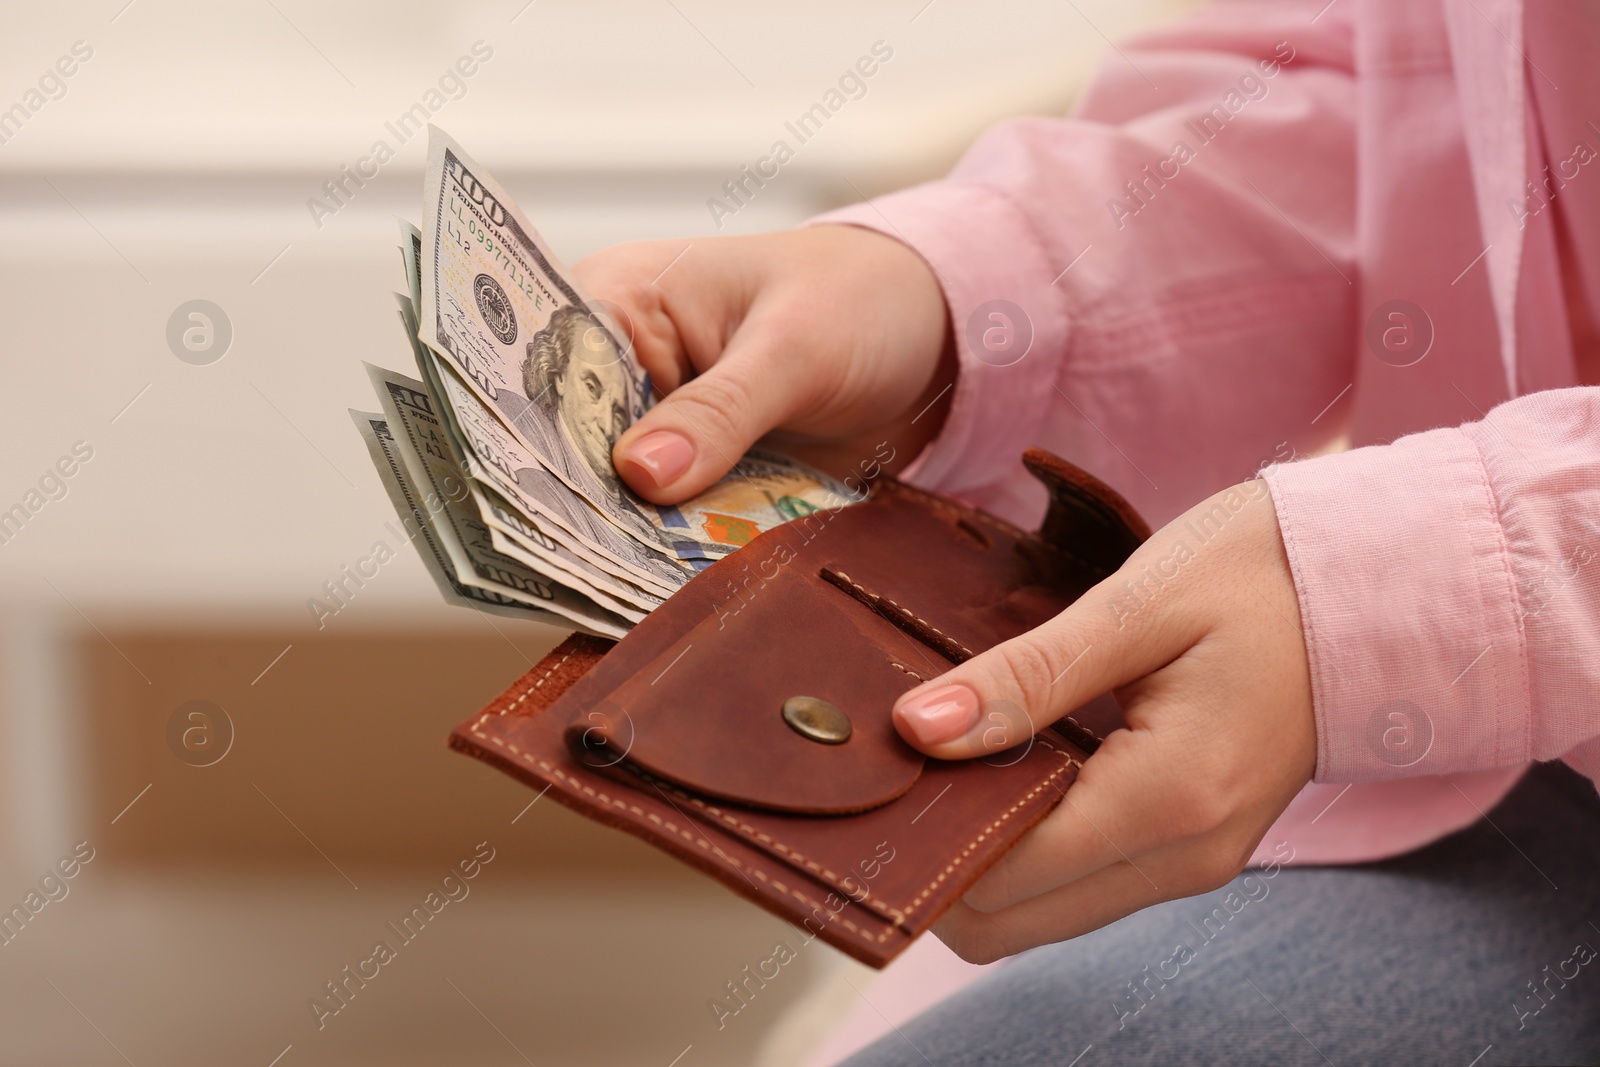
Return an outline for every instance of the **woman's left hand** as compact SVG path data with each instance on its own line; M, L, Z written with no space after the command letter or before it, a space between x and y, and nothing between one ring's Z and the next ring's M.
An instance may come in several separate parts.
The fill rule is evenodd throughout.
M1272 823L1315 772L1317 735L1296 593L1266 482L1253 480L1212 497L1156 533L1120 569L1046 624L984 653L909 692L894 707L894 721L904 739L929 756L947 759L980 757L1021 742L1101 693L1115 690L1127 727L1111 733L1083 768L1061 804L977 882L934 928L939 937L968 961L985 962L1088 932L1154 903L1216 889L1239 873Z

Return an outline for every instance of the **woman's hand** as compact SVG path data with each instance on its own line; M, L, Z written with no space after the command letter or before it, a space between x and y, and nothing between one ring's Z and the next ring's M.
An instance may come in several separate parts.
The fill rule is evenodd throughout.
M1218 888L1240 872L1263 835L1316 769L1317 737L1296 593L1266 483L1254 480L1212 497L1155 534L1123 567L1054 619L909 692L896 703L893 717L903 738L926 754L945 759L981 756L1022 741L1099 694L1114 689L1127 726L1108 735L1057 808L975 884L934 929L964 959L982 963L1087 932L1149 905Z
M755 441L777 428L786 432L788 451L837 473L872 455L879 443L888 439L903 463L913 457L941 426L955 370L943 295L929 266L904 244L867 229L829 225L759 236L637 243L604 250L576 265L580 280L619 320L663 399L616 442L612 459L629 486L652 503L675 503L701 492L728 471Z

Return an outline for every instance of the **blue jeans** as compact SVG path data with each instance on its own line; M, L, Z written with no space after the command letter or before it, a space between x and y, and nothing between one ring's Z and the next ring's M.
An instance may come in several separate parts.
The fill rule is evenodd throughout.
M1408 856L1353 868L1289 868L1246 874L1218 892L1159 905L1076 940L1030 951L848 1060L849 1067L948 1067L1131 1064L1452 1064L1459 1065L1600 1063L1600 799L1591 783L1558 763L1535 767L1485 821Z

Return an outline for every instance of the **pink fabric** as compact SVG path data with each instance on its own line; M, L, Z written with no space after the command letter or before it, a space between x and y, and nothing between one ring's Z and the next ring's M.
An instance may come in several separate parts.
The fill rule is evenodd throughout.
M1152 522L1163 523L1206 495L1262 472L1272 490L1303 613L1319 736L1317 777L1266 836L1264 851L1288 840L1299 862L1351 862L1401 853L1474 821L1507 791L1530 760L1562 758L1594 779L1600 768L1600 390L1577 386L1600 378L1600 158L1600 132L1584 109L1600 110L1600 18L1578 0L1337 0L1218 3L1195 19L1121 46L1071 118L1011 121L986 134L946 179L822 217L885 231L917 249L940 275L962 363L947 426L911 468L912 479L1029 523L1043 514L1043 493L1017 462L1025 445L1048 446L1120 487Z

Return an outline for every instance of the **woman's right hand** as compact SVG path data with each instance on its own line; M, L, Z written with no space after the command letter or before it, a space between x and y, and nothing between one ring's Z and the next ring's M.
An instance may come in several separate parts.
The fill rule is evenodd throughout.
M933 271L919 255L895 239L852 225L824 225L764 235L625 244L591 255L575 267L580 280L620 321L658 392L656 405L618 440L612 453L616 467L635 492L657 504L679 503L712 485L760 438L777 430L791 453L837 475L874 456L881 442L889 441L902 465L937 433L948 405L956 368L943 295Z

